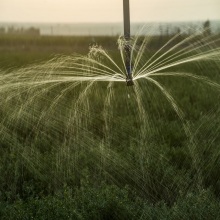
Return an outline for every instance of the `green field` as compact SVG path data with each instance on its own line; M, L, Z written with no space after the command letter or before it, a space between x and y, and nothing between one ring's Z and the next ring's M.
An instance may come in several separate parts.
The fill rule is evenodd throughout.
M155 75L137 78L133 87L126 87L125 81L115 77L113 82L108 74L106 80L100 80L99 76L119 71L116 66L107 56L111 56L119 68L123 68L116 37L56 37L42 36L34 38L23 36L14 36L2 35L0 39L0 67L1 71L0 94L0 154L0 219L176 219L218 219L220 215L220 99L220 63L219 36L204 40L202 36L184 41L188 36L159 36L151 37L135 69L140 70L162 45L167 45L150 60L152 66L147 69L153 72L153 67L160 68ZM134 52L137 61L139 52L144 41L143 35L137 42L137 48ZM89 47L95 44L101 45L108 53L96 47L88 56ZM81 59L75 54L83 54L86 58ZM176 45L183 40L182 44L170 51ZM171 44L165 44L172 38ZM169 65L165 70L166 60ZM91 80L83 80L86 76Z
M20 67L25 65L47 60L52 58L56 55L70 55L76 53L87 54L90 46L96 43L103 45L103 47L107 48L118 49L116 44L117 38L109 37L86 37L84 36L80 37L76 37L38 36L34 37L32 36L26 36L0 35L0 52L1 68L5 68Z

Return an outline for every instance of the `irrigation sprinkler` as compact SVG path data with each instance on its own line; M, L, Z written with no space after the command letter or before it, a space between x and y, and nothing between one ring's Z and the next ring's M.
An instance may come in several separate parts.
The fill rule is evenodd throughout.
M131 58L130 41L130 13L129 0L123 0L123 4L124 18L124 32L125 44L124 48L125 56L125 63L127 74L126 83L127 81L127 86L131 86L135 84L134 83L132 77L132 69Z

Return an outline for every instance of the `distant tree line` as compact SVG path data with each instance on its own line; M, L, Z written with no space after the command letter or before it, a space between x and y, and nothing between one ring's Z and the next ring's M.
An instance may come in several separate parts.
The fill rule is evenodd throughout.
M208 20L204 22L199 26L195 24L188 25L187 27L179 26L173 26L172 23L167 25L163 23L159 26L158 31L155 35L158 35L162 37L165 36L170 36L178 34L179 35L190 35L198 33L198 35L201 35L208 36L214 33L216 33L220 34L220 26L218 30L211 30L211 22ZM26 28L16 28L12 26L7 28L4 27L0 27L0 35L6 34L15 35L27 35L36 36L40 35L40 29L34 27ZM51 35L53 35L53 27L51 27Z
M160 36L167 36L179 34L184 34L191 35L196 33L197 32L201 35L208 36L212 34L211 25L210 21L208 20L207 19L200 27L192 24L193 25L189 26L186 28L175 27L171 25L161 25L159 28L159 32Z
M10 27L7 29L3 27L0 27L0 33L1 35L5 34L14 35L25 35L38 36L40 35L40 31L39 29L34 27L26 28L14 28L13 26L11 27Z

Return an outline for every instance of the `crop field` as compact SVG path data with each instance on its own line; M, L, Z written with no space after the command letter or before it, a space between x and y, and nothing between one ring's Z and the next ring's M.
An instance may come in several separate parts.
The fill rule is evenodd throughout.
M134 85L127 88L123 54L124 40L116 37L63 37L41 36L36 37L0 35L0 200L0 219L176 219L218 219L220 215L220 40L220 36L207 36L199 35L191 36L178 34L167 36L133 37L131 44Z

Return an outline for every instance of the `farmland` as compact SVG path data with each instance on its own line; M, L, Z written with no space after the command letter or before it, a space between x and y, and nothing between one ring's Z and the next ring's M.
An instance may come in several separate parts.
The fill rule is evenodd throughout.
M7 76L1 83L1 102L0 173L0 218L5 219L166 219L215 219L219 216L220 182L220 114L219 94L220 72L219 57L206 55L205 59L180 64L162 71L162 73L177 73L169 76L161 75L151 77L160 84L142 78L138 79L135 87L127 88L125 82L91 81L86 82L60 81L56 84L51 84L57 75L63 72L71 79L71 63L78 54L87 55L92 44L100 44L117 63L120 58L116 37L65 37L39 36L35 38L27 36L11 36L1 35L0 40L0 60L1 74ZM154 36L149 43L144 55L147 60L173 36ZM42 69L50 83L34 86L41 81L33 73L40 74ZM155 60L161 55L188 36L182 36L155 56ZM211 45L203 43L197 45L206 45L201 49L193 52L199 55ZM192 78L184 76L185 72L210 78ZM100 56L98 60L106 64L110 69L115 67ZM212 48L214 52L218 51L219 42L217 41ZM202 42L203 36L198 36L197 41ZM179 51L189 45L182 44ZM141 66L147 61L143 59ZM164 60L169 57L164 55ZM54 61L48 61L55 57Z

